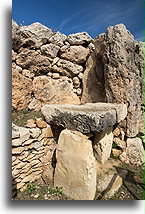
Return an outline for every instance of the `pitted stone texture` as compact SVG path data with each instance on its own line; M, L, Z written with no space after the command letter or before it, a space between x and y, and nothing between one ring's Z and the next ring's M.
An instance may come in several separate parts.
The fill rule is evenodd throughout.
M63 47L65 40L66 42L67 36L59 32L57 32L49 39L49 43L50 42L57 45L61 47L62 45Z
M58 72L62 75L66 75L67 77L71 77L80 73L83 71L83 67L80 65L75 64L77 63L73 63L69 61L61 59L58 59L54 66L52 68L53 71Z
M38 76L40 77L35 77L33 81L33 89L34 95L38 103L39 102L41 104L36 106L40 111L41 106L42 106L47 103L50 104L63 104L67 103L78 104L80 103L79 99L75 93L74 94L72 90L73 86L72 83L70 83L68 78L64 79L50 79L46 76ZM34 101L34 106L32 102L31 104L30 102L29 106L32 107L30 108L35 110L35 102Z
M29 36L29 34L32 35L38 39L41 39L39 38L43 39L46 38L44 39L49 39L53 34L51 29L50 29L38 22L35 22L28 26L23 26L20 28L22 32L26 34L26 32Z
M89 55L90 54L90 50L89 49L84 47L80 45L77 46L73 45L75 46L71 46L65 50L61 53L60 52L60 57L67 60L80 64L80 63L84 63Z
M127 147L124 151L120 156L120 160L123 162L128 163L139 166L140 164L141 166L144 162L144 150L142 140L140 138L136 137L137 138L128 138L127 141Z
M92 40L92 39L89 35L89 34L85 32L81 32L81 33L70 34L67 39L70 44L73 45L78 45L86 43L90 43Z
M66 129L62 131L60 135L56 152L56 156L57 162L54 177L54 185L63 187L63 193L75 200L93 200L95 196L96 186L96 168L95 159L93 155L92 146L91 140L90 142L87 137L81 133L76 131L71 131Z
M109 127L112 127L116 122L116 112L115 110L110 108L106 109L102 109L101 105L97 106L97 102L95 106L95 104L83 105L47 105L43 106L41 110L43 115L44 116L46 121L50 124L54 124L58 126L62 126L63 128L67 128L71 130L76 130L81 132L85 134L93 132L100 132L105 130Z
M42 50L40 51L50 57L55 58L57 55L60 48L58 45L53 44L49 43L51 44L48 44L41 46L40 50Z
M117 103L119 104L113 103L103 103L99 102L97 103L86 103L85 106L89 108L90 110L90 108L94 108L97 112L97 110L101 110L102 109L103 111L111 109L114 109L116 112L116 122L118 123L125 119L127 115L127 105L122 103Z
M143 42L139 42L135 41L133 36L126 28L122 23L118 25L112 26L108 28L104 36L96 38L95 45L99 51L97 52L102 62L103 66L103 71L105 83L105 87L106 99L107 102L120 103L122 102L128 104L127 127L127 136L132 137L136 136L139 132L143 132L143 107L142 109L143 103L143 66L144 61L143 58Z
M25 48L25 49L22 50L17 56L16 63L22 67L24 69L29 69L27 70L31 71L31 75L34 74L38 74L40 75L42 73L47 73L50 69L50 63L49 58L45 56L40 53L40 50L34 51L36 50L30 50Z
M32 81L16 71L14 68L12 71L12 106L14 110L18 110L19 111L25 109L27 109L29 103L32 99L31 95L32 89Z
M103 164L109 159L111 152L113 140L113 137L112 128L108 128L108 129L102 132L98 133L96 133L94 141L94 145L93 147L95 151L95 156L97 160Z

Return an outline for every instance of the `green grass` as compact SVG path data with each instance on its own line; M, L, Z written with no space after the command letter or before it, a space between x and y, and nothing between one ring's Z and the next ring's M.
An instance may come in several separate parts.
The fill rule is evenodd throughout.
M16 112L12 113L12 121L15 125L24 127L27 123L28 118L29 119L42 118L43 120L43 116L41 112L41 111L36 112L27 110L26 108L25 110L24 110L20 112Z

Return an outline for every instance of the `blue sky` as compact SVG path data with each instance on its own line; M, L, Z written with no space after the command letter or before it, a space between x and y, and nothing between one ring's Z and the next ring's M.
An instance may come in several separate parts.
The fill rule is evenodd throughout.
M136 40L143 40L143 25L144 13L143 0L22 0L12 0L12 15L13 19L19 23L23 23L23 25L28 25L34 22L39 22L56 31L58 30L63 33L67 35L73 33L86 31L94 38L100 33L105 32L108 26L117 24L121 23L125 24L128 30L134 35Z

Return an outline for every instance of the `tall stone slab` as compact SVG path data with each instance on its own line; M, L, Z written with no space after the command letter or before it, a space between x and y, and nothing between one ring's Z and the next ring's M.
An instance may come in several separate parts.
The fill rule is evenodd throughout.
M111 152L113 140L113 136L112 129L111 127L106 130L102 132L100 132L95 134L94 145L93 147L96 153L96 155L95 155L97 160L103 164L109 159Z
M93 155L92 144L90 140L84 135L81 133L77 131L71 131L67 129L66 129L61 132L58 142L58 144L56 152L56 157L57 161L54 178L54 185L56 186L63 187L63 193L75 200L93 200L95 196L96 186L96 169L95 158Z

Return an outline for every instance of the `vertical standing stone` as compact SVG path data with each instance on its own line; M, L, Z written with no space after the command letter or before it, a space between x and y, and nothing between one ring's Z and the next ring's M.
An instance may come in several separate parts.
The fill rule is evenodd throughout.
M112 147L113 139L113 137L112 128L108 128L108 129L102 132L98 133L96 133L94 143L94 149L96 153L96 155L95 155L97 160L102 163L102 164L106 162L110 156Z
M63 187L63 193L75 200L93 200L95 195L96 187L96 169L95 158L93 155L92 143L90 142L86 136L81 133L77 131L71 131L66 129L61 132L58 142L58 146L56 152L56 157L57 161L54 178L54 185L56 186Z

